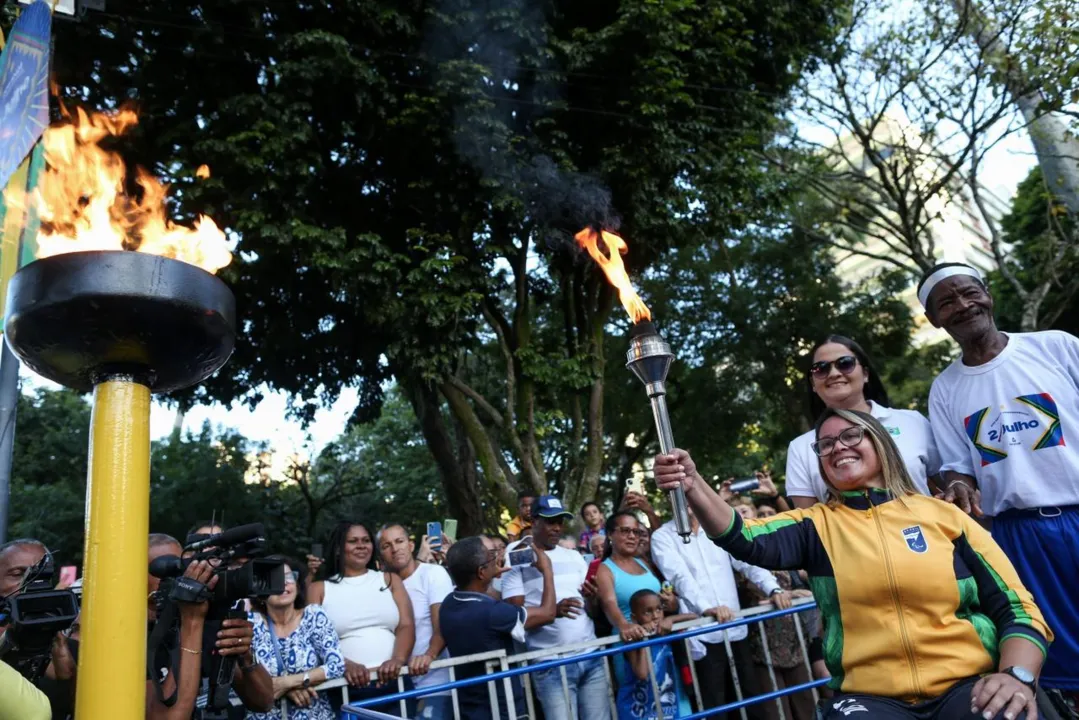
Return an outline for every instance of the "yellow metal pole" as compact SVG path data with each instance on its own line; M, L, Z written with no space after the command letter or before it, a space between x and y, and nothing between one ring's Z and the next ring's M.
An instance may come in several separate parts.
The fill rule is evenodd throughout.
M76 717L85 719L140 720L145 716L148 533L149 513L150 389L146 386L127 379L112 379L95 387L91 429L84 581L76 706Z

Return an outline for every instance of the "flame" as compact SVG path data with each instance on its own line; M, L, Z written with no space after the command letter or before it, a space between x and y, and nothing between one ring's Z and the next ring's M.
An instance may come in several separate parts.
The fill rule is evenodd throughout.
M134 250L178 259L213 273L229 264L232 257L224 234L209 217L200 215L193 227L177 225L167 217L167 187L141 167L136 168L135 184L142 192L128 194L126 165L119 153L103 148L100 144L109 138L122 135L139 122L136 113L129 109L108 113L88 113L79 107L75 116L48 128L43 137L46 166L39 179L37 188L31 193L8 192L5 198L12 206L36 210L41 223L37 238L38 258L79 251L98 250Z
M201 164L196 170L195 174L198 179L206 179L210 178L211 174L209 166L205 164Z
M619 236L606 230L599 232L589 226L577 233L575 238L580 246L588 251L591 256L601 267L611 285L618 290L620 300L634 323L651 319L650 311L633 287L621 258L628 250L627 243ZM596 243L601 235L609 255L604 255Z

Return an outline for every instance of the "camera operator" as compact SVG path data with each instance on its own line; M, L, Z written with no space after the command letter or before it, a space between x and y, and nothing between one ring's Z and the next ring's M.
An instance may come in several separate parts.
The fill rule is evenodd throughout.
M147 681L147 718L151 720L187 720L195 714L196 708L204 705L207 686L202 674L203 632L210 601L199 602L177 602L180 617L179 630L163 642L161 652L151 659L151 666L160 682L160 695L152 680ZM241 720L245 714L244 709L260 712L270 711L274 703L272 680L265 668L255 662L251 649L253 633L251 622L242 618L228 618L223 621L215 643L217 655L225 657L235 657L238 661L233 674L232 686L244 707L231 707L228 712L228 720ZM211 561L201 560L189 564L182 576L213 591L219 578ZM168 555L180 556L182 548L176 540L166 535L154 534L150 536L149 561ZM148 587L150 591L148 617L151 633L157 620L157 605L155 600L160 590L161 579L149 574ZM163 700L174 695L174 703L169 707Z
M59 631L54 639L51 648L51 658L43 676L32 683L44 694L51 709L51 719L56 720L67 720L74 712L76 663L78 643ZM22 538L0 545L0 599L17 595L21 590L28 570L38 565L48 552L46 546L36 539ZM0 619L0 635L5 628L5 622Z

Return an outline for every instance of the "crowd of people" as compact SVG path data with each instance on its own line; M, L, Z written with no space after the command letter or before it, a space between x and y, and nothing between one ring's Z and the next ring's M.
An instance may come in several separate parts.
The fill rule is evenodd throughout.
M1061 716L1070 713L1079 687L1079 628L1068 582L1079 576L1079 453L1079 339L1061 332L1004 333L995 328L991 296L975 269L954 263L937 266L918 287L927 318L957 341L962 354L933 382L928 415L893 407L867 351L851 338L831 334L812 347L804 374L812 429L789 442L784 496L764 471L738 493L730 481L711 486L684 449L655 457L653 475L660 491L682 486L689 504L690 535L685 538L633 487L607 517L595 501L570 510L555 496L522 491L515 515L500 534L430 538L398 524L373 529L359 520L341 521L327 538L325 557L284 558L285 589L222 621L212 652L236 660L231 684L235 718L276 719L282 698L296 720L337 718L341 695L315 690L326 681L344 678L350 702L388 697L404 687L435 690L408 702L408 716L434 720L454 717L447 669L430 669L437 660L493 651L540 651L571 662L495 684L499 717L528 717L523 684L527 682L547 720L610 719L613 695L618 720L684 716L731 702L736 682L744 697L830 678L819 707L806 689L749 708L754 719L839 717L1036 719L1039 690ZM178 604L179 616L171 635L148 661L147 718L190 718L206 701L208 686L201 674L206 603L193 596ZM38 694L0 664L0 718L69 718L76 678L77 633L57 636ZM614 634L627 643L670 633L680 621L704 617L725 623L746 607L790 608L797 598L815 598L817 610L766 620L766 639L745 624L614 655L610 674L594 640ZM17 593L25 573L48 551L35 540L18 540L0 547L0 598ZM492 697L486 683L457 690L461 718L492 718ZM183 572L192 587L214 587L215 567L198 560ZM149 560L183 553L181 544L169 536L151 535ZM160 581L149 575L148 624L156 628ZM455 667L458 681L486 674L484 662ZM697 709L686 669L692 661L703 705ZM223 528L200 522L191 535L211 538ZM377 709L396 714L395 700Z

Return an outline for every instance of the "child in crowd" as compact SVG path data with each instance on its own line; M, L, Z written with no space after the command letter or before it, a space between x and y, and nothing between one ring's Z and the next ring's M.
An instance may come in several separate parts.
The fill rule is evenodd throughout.
M626 656L633 673L633 681L624 683L619 687L617 707L619 720L650 720L658 717L655 695L649 673L649 659L653 667L664 719L686 717L692 712L675 664L671 643L626 652ZM695 614L685 614L665 616L660 596L652 590L644 589L634 593L630 600L632 621L644 628L649 636L668 634L675 623L696 618Z

